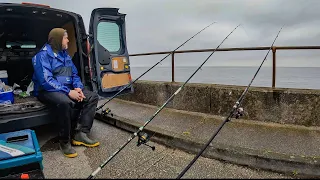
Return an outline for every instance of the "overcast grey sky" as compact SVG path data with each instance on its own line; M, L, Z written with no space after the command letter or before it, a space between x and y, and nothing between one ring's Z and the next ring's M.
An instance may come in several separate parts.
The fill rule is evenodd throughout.
M212 22L218 22L184 45L181 49L215 48L239 23L243 24L225 42L221 47L240 47L263 46L270 46L280 28L285 25L275 44L277 46L312 45L320 45L320 0L88 0L30 0L27 2L41 3L49 5L52 7L73 11L82 15L87 29L89 22L90 14L93 9L99 7L116 7L120 8L120 12L127 14L126 20L127 30L127 39L128 49L130 54L158 51L168 51L173 50L198 31ZM216 52L205 65L259 66L267 51L247 51L245 52ZM291 51L277 51L277 66L320 66L320 50L307 50ZM203 61L210 53L193 53L195 54L176 55L177 65L200 65ZM150 66L166 55L159 56L133 57L131 59L132 66ZM268 66L272 65L272 54L271 52L264 66ZM6 0L3 2L14 2L19 3L27 1L25 0ZM170 65L170 57L162 64L165 65Z

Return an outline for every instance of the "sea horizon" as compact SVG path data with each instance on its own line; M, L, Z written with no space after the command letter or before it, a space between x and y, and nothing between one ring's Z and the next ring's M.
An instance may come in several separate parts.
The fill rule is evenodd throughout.
M189 82L192 83L220 84L225 85L230 85L247 86L250 82L257 70L259 66L203 66L193 77ZM320 79L320 67L289 67L276 67L276 87L281 88L313 89L320 89ZM167 81L171 82L171 77L172 71L171 66L160 66L154 68L142 77L140 78L141 80L162 81ZM263 66L251 85L255 87L272 87L272 67L268 66ZM174 73L175 71L175 82L185 82L198 67L196 66L175 66ZM133 66L131 69L131 74L133 79L137 78L143 73L151 67Z

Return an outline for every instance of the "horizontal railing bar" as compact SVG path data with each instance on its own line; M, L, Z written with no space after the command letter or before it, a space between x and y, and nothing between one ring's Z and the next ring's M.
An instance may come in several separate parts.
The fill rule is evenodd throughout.
M320 46L275 46L275 49L280 50L302 50L320 49ZM259 50L268 50L271 48L269 47L246 47L242 48L220 48L215 51L242 51ZM175 54L183 53L187 53L206 52L210 52L216 50L214 49L199 49L195 50L185 50L175 51ZM165 51L161 52L157 52L145 53L132 54L129 56L142 56L153 55L168 54L172 52L170 51Z

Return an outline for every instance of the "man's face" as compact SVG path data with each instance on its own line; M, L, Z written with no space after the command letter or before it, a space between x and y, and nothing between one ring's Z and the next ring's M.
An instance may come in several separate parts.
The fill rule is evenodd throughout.
M62 48L64 49L68 49L68 42L69 42L68 38L68 34L66 33L65 33L62 40Z

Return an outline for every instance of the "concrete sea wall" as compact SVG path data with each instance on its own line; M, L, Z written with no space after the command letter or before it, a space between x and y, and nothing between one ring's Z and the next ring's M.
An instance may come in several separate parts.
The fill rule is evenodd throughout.
M320 126L320 90L289 89L285 88L277 88L252 87L251 86L242 104L246 115L240 118L252 120L268 122L274 122L284 124L292 124L308 126ZM227 116L232 107L246 87L225 85L188 83L180 92L166 107L182 110L206 113L223 116ZM160 82L152 81L137 81L134 85L134 93L117 97L120 99L157 106L161 106L183 83Z

